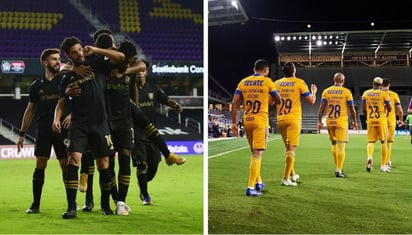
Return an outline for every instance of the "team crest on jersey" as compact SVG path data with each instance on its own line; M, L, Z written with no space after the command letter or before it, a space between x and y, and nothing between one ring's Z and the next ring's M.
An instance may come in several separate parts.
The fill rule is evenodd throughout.
M154 96L154 94L152 93L148 93L148 96L150 100L153 100Z
M125 78L125 83L128 84L129 84L131 79L130 76L126 75Z

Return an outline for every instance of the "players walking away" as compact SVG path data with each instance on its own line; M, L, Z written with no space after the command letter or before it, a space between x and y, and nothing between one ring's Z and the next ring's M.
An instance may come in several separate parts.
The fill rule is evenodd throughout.
M366 170L370 173L372 169L373 161L373 157L375 142L379 140L381 143L381 163L380 172L387 172L391 171L386 167L387 159L387 126L387 120L386 116L387 112L391 112L392 106L391 108L389 94L385 91L382 90L383 79L379 77L375 77L373 81L373 88L365 91L362 96L363 109L363 113L365 114L367 122L367 161Z
M53 122L54 112L59 96L59 92L58 88L62 77L59 73L60 67L60 50L56 48L49 48L42 51L40 58L40 62L45 69L45 73L42 77L35 80L31 85L29 93L29 101L23 116L20 132L20 136L17 142L17 148L19 152L23 146L24 138L25 134L28 129L37 110L38 114L35 146L36 166L34 171L32 180L33 202L29 209L25 210L27 214L40 213L40 203L45 177L45 170L51 154L51 147L53 146L55 153L60 165L63 175L63 183L67 169L67 157L66 148L64 141L66 137L66 132L64 128L61 134L56 134L52 131L51 126ZM63 127L67 128L70 123L70 116L67 116L67 109L62 116L61 120Z

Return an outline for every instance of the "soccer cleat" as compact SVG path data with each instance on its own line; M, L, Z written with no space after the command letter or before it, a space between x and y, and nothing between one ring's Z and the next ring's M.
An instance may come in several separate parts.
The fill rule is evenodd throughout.
M116 205L116 214L119 215L125 215L123 216L129 215L129 210L130 208L122 201L118 201Z
M87 191L88 183L87 185L88 179L88 174L86 173L81 173L79 181L79 191L81 192L85 192Z
M293 182L297 182L297 180L301 177L297 174L295 174L291 176L291 181Z
M32 206L28 209L27 209L25 213L28 214L35 214L40 213L40 211L38 207L34 207Z
M261 196L262 194L261 192L254 189L247 188L246 192L246 196Z
M86 202L82 209L83 212L91 212L94 207L94 205L93 201L86 201Z
M367 164L366 168L367 172L369 172L370 173L372 169L372 166L373 162L371 158L369 158L367 162Z
M167 157L166 161L167 165L171 166L171 165L175 164L177 165L181 165L185 163L186 161L186 159L182 157L179 157L173 153L169 153L171 154Z
M292 181L289 179L282 179L281 185L288 186L297 186L297 183Z
M265 184L263 182L261 183L256 183L255 186L255 190L260 192L265 188Z
M152 204L150 196L144 196L142 201L143 205L152 205Z
M62 218L67 219L72 219L77 217L77 211L75 210L68 210L62 214Z
M110 207L102 207L101 210L102 211L104 215L113 215L113 212Z
M345 178L345 175L343 173L339 172L335 172L335 176L338 178Z
M387 167L383 166L380 168L381 173L382 172L390 172L390 171Z

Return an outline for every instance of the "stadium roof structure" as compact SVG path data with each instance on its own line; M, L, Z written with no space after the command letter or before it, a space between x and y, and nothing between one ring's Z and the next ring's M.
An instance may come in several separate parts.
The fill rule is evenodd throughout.
M211 26L221 25L226 24L243 23L248 21L248 17L239 0L208 0L208 25Z
M279 55L296 53L297 54L305 54L309 55L316 54L328 54L326 53L340 54L342 57L347 54L354 53L365 53L378 55L378 53L391 52L402 52L409 53L409 57L411 57L412 47L412 29L390 29L388 30L373 30L351 31L336 31L312 32L273 33L276 49Z

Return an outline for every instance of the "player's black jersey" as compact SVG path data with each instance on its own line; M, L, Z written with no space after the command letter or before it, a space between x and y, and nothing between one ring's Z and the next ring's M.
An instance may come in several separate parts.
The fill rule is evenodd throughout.
M155 123L155 110L157 103L166 104L169 98L167 94L161 89L159 87L146 82L144 86L140 89L139 87L139 106L149 119L151 122Z
M65 91L68 84L73 83L77 83L81 89L81 92L79 96L69 97L72 101L72 125L80 123L84 124L91 123L107 123L107 114L105 104L105 97L106 75L113 67L113 66L106 57L99 56L90 60L86 60L85 65L90 65L94 71L91 76L83 77L73 72L70 72L64 75L62 81L60 89L60 97L65 96Z
M155 117L156 107L157 103L166 104L169 98L167 94L157 86L151 84L146 82L144 86L140 89L139 87L139 106L142 111L143 114L154 124L155 124ZM146 136L144 135L143 131L139 129L135 125L135 139L138 140L148 140Z
M36 104L36 111L38 115L37 122L37 131L40 133L49 133L52 131L51 128L54 118L54 113L57 102L59 98L59 85L62 78L61 74L57 74L50 82L44 75L40 78L36 79L31 85L29 93L29 101ZM63 119L67 114L69 112L64 112Z
M107 80L106 85L106 100L108 116L110 121L115 120L123 120L131 118L130 105L131 105L130 100L130 92L131 88L135 86L136 80L136 74L127 74L117 79L111 79Z

